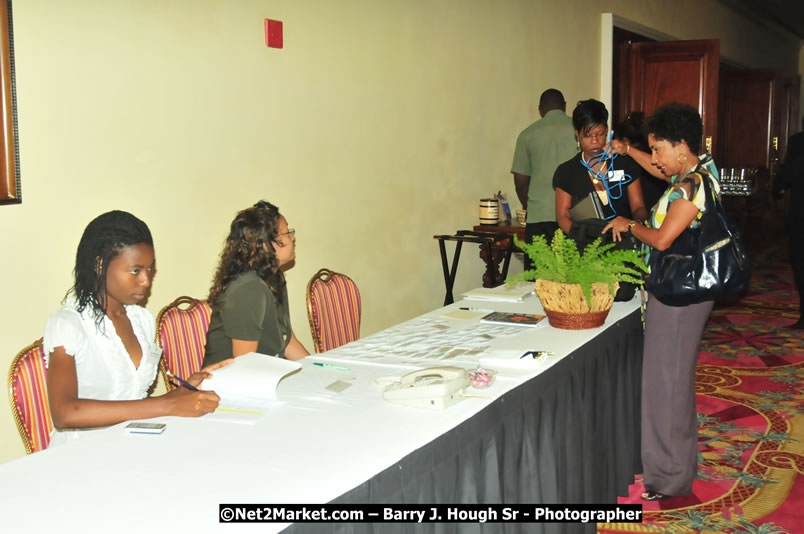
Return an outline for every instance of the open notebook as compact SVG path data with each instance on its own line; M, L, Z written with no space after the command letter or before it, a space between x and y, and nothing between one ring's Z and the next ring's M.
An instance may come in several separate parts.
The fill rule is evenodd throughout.
M259 353L250 353L236 358L233 363L212 372L213 376L203 381L199 389L215 391L220 398L220 403L215 413L207 416L215 415L217 419L229 419L241 422L251 422L260 416L267 405L277 401L276 391L279 381L288 374L301 368L301 363Z

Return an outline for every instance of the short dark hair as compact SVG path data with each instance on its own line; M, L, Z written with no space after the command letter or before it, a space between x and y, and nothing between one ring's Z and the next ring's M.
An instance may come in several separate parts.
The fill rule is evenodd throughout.
M619 124L614 129L614 134L615 138L621 141L627 141L633 147L645 151L649 151L647 140L643 132L644 126L644 113L640 112L632 112Z
M594 99L589 99L578 102L573 112L572 117L573 126L575 130L586 134L593 128L601 124L607 126L609 114L604 104Z
M702 121L699 113L693 106L677 102L672 102L663 105L656 109L653 115L646 120L645 130L647 134L652 134L656 139L669 141L674 144L685 141L692 152L698 155L700 151L702 132Z
M76 309L80 312L88 308L92 311L98 328L102 323L106 307L106 281L109 264L123 248L139 244L145 244L153 247L152 236L148 227L144 222L128 212L115 210L102 214L90 222L84 231L78 246L74 271L74 286L67 292L75 295L77 302Z
M566 104L563 94L557 89L552 88L544 91L540 98L539 106L544 112L556 109L564 109Z

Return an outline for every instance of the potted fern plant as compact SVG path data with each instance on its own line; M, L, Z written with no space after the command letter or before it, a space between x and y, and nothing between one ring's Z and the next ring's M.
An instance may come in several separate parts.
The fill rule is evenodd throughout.
M611 307L620 282L630 282L641 286L643 282L640 271L648 272L640 253L633 250L614 250L615 244L602 244L602 239L597 239L580 252L573 240L569 238L559 229L555 234L550 246L543 236L535 236L531 243L524 243L515 237L515 244L532 259L532 268L510 278L506 283L526 280L535 282L535 288L551 325L558 328L573 329L594 328L602 325Z

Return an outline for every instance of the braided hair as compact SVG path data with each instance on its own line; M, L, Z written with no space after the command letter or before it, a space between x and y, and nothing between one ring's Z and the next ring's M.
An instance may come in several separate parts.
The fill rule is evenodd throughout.
M281 301L281 291L285 285L284 275L280 270L273 245L278 239L278 231L281 214L276 206L266 201L260 201L253 206L239 212L231 223L230 232L226 240L208 297L209 304L213 306L230 282L243 273L254 271L268 286L278 301Z
M101 326L106 310L107 299L106 286L108 268L112 260L126 247L141 244L153 246L152 236L148 227L144 222L128 212L115 210L102 214L91 221L84 231L78 246L74 271L74 285L66 294L75 294L77 311L82 312L86 309L91 310L97 326Z

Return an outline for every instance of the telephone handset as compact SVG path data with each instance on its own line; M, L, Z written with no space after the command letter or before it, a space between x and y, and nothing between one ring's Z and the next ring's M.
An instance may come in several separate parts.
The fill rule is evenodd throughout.
M383 395L386 400L397 403L418 407L422 407L434 409L443 409L463 399L462 395L470 383L465 369L457 367L434 367L415 371L401 377L400 382L392 385L385 389Z

